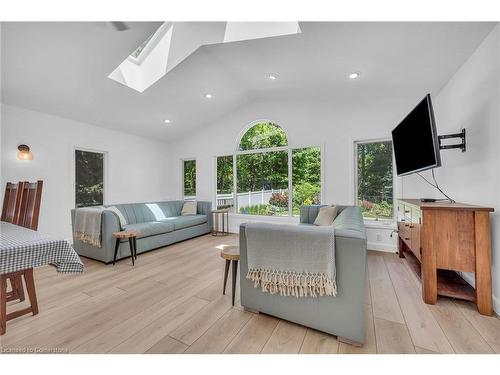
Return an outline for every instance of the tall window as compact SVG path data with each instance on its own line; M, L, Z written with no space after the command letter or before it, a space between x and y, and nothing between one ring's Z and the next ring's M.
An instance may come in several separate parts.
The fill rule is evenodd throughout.
M292 208L294 217L300 214L300 205L320 204L321 198L321 152L319 147L310 147L306 148L294 149L292 152L292 171L293 191Z
M183 160L183 200L192 200L196 198L196 160L192 159L193 160Z
M221 156L217 157L217 176L216 181L217 179L216 208L218 209L228 209L232 212L234 212L234 207L233 172L233 155L228 155L226 156Z
M82 207L104 205L104 153L75 149L75 204L77 208Z
M276 124L269 122L262 122L254 125L242 136L235 155L217 157L217 207L234 207L235 211L244 214L281 216L298 215L302 204L309 204L320 203L321 187L320 147L293 149L289 148L286 134L282 128Z
M288 215L288 155L287 151L272 151L237 155L237 181L238 207L240 213L259 215Z
M393 220L393 174L392 141L383 141L381 142L356 142L357 168L357 204L361 207L363 215L366 219L379 220Z

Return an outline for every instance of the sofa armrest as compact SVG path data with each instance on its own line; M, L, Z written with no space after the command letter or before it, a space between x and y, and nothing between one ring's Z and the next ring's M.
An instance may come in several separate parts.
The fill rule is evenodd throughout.
M114 237L113 239L112 233L122 230L120 222L118 217L115 212L105 210L102 212L101 223L101 240L103 249L112 257L114 254L114 248L116 241Z
M83 242L75 238L74 234L75 216L75 209L71 210L71 214L73 233L73 246L78 254L102 261L107 263L113 260L115 243L115 239L112 237L112 233L122 230L118 217L113 211L103 211L101 215L101 248L99 248Z
M209 230L212 230L212 219L213 221L212 214L212 202L208 201L198 201L197 204L197 214L200 214L207 215L207 223Z

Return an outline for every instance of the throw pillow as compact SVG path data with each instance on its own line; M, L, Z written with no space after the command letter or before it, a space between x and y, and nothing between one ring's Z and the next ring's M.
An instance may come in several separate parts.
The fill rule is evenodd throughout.
M192 215L196 215L197 213L197 202L195 201L186 201L185 203L184 201L183 207L181 213L182 216Z
M120 222L120 224L122 227L126 225L127 225L127 221L124 216L119 209L115 206L111 206L104 209L107 210L114 212L118 217Z
M335 206L326 206L328 207L324 207L320 208L318 215L315 220L313 224L319 226L327 226L332 225L334 220L337 215L337 207Z

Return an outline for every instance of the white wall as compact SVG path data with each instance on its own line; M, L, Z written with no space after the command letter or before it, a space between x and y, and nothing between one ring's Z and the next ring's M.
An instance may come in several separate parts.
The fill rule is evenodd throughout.
M7 105L2 105L1 163L2 189L7 181L27 180L32 181L40 179L44 181L39 228L42 232L64 238L71 238L70 209L74 207L74 169L73 154L75 146L108 152L108 169L105 189L106 203L119 203L164 200L167 196L167 185L168 177L166 144L147 139L86 124L46 114ZM17 146L22 143L29 145L34 155L34 161L21 161L17 159Z
M199 200L208 200L213 201L215 193L215 156L234 153L240 134L248 124L256 120L269 119L284 127L288 134L290 146L297 147L318 145L322 147L323 161L322 165L324 176L323 201L327 203L350 204L355 203L354 184L354 141L390 137L390 131L400 120L418 98L385 100L377 98L367 99L361 102L354 102L350 100L316 99L306 99L258 100L247 104L211 124L207 124L199 131L169 145L169 157L171 176L169 191L171 198L179 199L181 195L181 158L197 158L197 195ZM391 230L387 228L383 230L368 227L368 240L370 249L389 250L395 251L395 238L389 238ZM230 230L237 232L239 223L249 220L248 216L234 215L230 218ZM289 219L262 217L258 220L277 221L294 221Z
M492 223L494 297L495 311L500 314L500 146L500 26L496 26L475 52L464 64L434 99L435 118L439 134L453 133L465 126L467 133L467 150L464 154L458 150L445 150L441 152L442 168L436 169L436 175L439 183L448 195L457 201L494 207L496 212L491 215ZM416 176L403 177L403 194L407 197L441 197L434 189L428 186ZM468 275L466 279L473 284L474 280L472 275Z

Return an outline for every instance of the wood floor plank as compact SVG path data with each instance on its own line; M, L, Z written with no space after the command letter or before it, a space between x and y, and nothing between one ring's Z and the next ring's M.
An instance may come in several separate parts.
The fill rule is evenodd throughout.
M210 301L210 302L215 300L221 296L222 295L223 287L223 278L221 274L221 277L215 281L198 293L197 292L196 297Z
M277 318L264 314L253 314L250 320L226 348L224 352L226 353L239 354L257 354L261 352L264 346L271 336L279 321Z
M473 304L458 300L454 302L466 318L481 335L496 353L500 353L500 319L496 316L491 317L478 314L477 308Z
M383 319L403 324L405 323L395 292L382 256L376 256L368 255L368 266L370 282L373 311L374 317Z
M300 351L301 354L337 354L339 347L339 343L336 337L325 333L308 328Z
M221 297L205 306L200 312L193 317L189 319L170 333L170 336L187 345L191 345L200 337L220 318L231 308L231 298L228 296L221 296Z
M236 309L231 309L214 324L197 340L186 350L186 353L197 354L217 354L222 353L231 341L248 321L249 321L253 314Z
M469 353L494 353L491 348L479 333L465 317L451 300L443 298L439 298L436 305L428 305L443 330L456 353L466 354Z
M161 319L174 308L190 299L200 288L200 284L191 284L189 283L179 288L174 288L174 285L171 286L172 294L165 299L153 304L139 313L127 319L123 319L120 323L108 330L102 331L94 338L77 347L73 352L80 353L105 353L117 346L131 336L144 329L151 324Z
M298 354L301 347L307 330L305 327L289 322L281 320L268 341L263 348L262 353L271 354Z
M428 307L421 298L421 291L416 288L401 260L395 256L392 258L385 258L386 263L394 288L414 345L429 350L440 353L454 353L453 349L438 323L431 312Z
M441 354L427 349L416 346L415 345L415 349L418 355L419 354Z
M144 353L167 335L180 324L184 322L190 317L207 305L207 301L193 297L165 314L160 318L138 332L131 336L126 340L109 351L109 353L119 353L123 354Z
M169 336L165 336L164 338L159 341L149 349L146 352L146 354L179 354L185 352L188 346L174 339Z
M416 353L415 349L409 334L407 327L403 324L385 320L383 319L375 318L374 321L377 346L377 352L380 354L412 354Z
M88 353L123 352L143 353L223 352L228 353L332 353L366 353L389 352L414 352L421 353L450 352L443 340L443 335L455 351L467 353L500 351L499 319L479 315L474 304L440 298L436 306L423 304L420 292L420 284L405 262L390 254L369 251L368 259L367 298L367 330L365 346L357 347L337 342L335 337L263 314L254 314L243 311L239 299L239 283L237 287L235 306L231 307L230 278L226 297L221 295L224 264L217 246L239 243L237 234L219 238L207 235L139 255L138 261L133 268L129 258L119 262L114 266L84 258L85 270L82 275L59 275L49 266L34 269L40 312L37 316L24 316L7 322L7 333L1 337L1 347L39 347L65 349L71 352ZM25 301L8 303L9 310L27 305Z
M50 339L56 347L60 347L70 351L92 338L101 332L136 314L147 307L147 302L155 303L168 296L168 292L165 291L163 286L159 284L152 284L143 286L143 293L132 293L125 299L121 299L121 296L101 298L101 302L97 303L91 299L91 303L83 314L69 317L62 322L22 340L22 344L32 347L43 347L43 343ZM21 344L21 341L15 344Z

